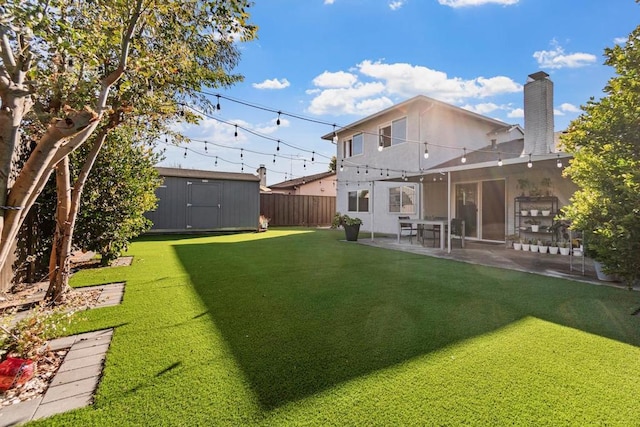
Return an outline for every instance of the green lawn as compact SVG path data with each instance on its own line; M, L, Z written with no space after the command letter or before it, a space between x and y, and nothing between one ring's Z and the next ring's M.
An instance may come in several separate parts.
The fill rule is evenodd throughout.
M73 286L127 281L123 305L84 312L75 332L116 327L95 406L54 417L43 423L63 425L444 425L532 425L585 424L637 425L640 419L640 318L630 314L640 306L640 295L628 291L461 263L342 242L343 231L271 230L265 233L206 237L150 237L133 244L129 254L135 256L133 266L82 271L73 277Z

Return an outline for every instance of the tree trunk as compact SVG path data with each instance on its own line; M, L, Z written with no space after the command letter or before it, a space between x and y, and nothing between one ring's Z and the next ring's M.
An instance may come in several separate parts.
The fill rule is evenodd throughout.
M69 163L66 157L64 161L64 168L66 177L57 172L56 177L58 200L56 220L57 218L57 225L51 252L50 265L50 282L46 297L48 301L55 303L59 302L62 295L68 287L68 282L70 274L70 256L72 248L73 235L81 200L82 193L90 172L101 149L104 144L109 129L104 126L97 135L94 143L85 161L72 190L69 183ZM68 202L65 198L70 194ZM62 204L61 197L65 199ZM58 184L59 179L63 181Z
M49 272L50 284L45 299L55 304L61 301L61 297L67 289L68 285L69 267L69 255L70 251L68 247L68 219L71 206L69 159L65 158L60 162L56 168L56 189L57 195L56 218L56 224L49 266Z

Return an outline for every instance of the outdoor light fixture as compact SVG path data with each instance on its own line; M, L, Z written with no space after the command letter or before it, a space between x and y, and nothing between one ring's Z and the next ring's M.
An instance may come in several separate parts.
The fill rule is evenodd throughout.
M463 148L463 158L462 156L461 161L463 164L466 163L467 159L466 158L466 148Z
M559 155L558 153L557 158L557 162L556 164L557 168L562 168L563 165Z
M533 164L532 165L531 154L529 154L529 159L527 165L528 168L532 168Z

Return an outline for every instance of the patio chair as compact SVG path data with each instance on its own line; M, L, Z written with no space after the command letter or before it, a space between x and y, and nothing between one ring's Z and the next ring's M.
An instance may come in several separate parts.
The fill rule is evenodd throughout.
M408 231L408 234L404 234L409 236L409 240L411 244L412 242L412 238L415 234L417 237L417 228L414 228L412 224L410 223L402 223L401 221L400 225L400 229L401 237L404 232ZM401 220L407 220L411 218L408 216L399 216L398 219Z
M422 241L423 247L426 240L432 240L432 246L434 247L439 246L440 240L441 227L438 225L423 225L421 232Z
M461 248L465 248L465 221L461 219L457 218L453 218L451 221L451 236L453 240L455 238L460 239L461 244Z

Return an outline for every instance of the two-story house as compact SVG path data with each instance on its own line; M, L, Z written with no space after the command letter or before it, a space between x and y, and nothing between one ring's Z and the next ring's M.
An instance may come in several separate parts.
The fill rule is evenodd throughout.
M424 96L417 96L325 135L321 138L335 143L337 155L337 211L362 218L364 231L393 233L397 231L399 215L414 218L440 217L445 219L460 218L465 220L467 238L503 242L506 235L516 232L530 233L530 226L518 212L528 204L549 203L549 212L544 231L549 230L553 217L575 190L575 186L561 175L568 156L558 151L553 126L553 83L545 72L537 72L529 76L524 88L525 129ZM530 238L544 238L552 236L530 234Z

